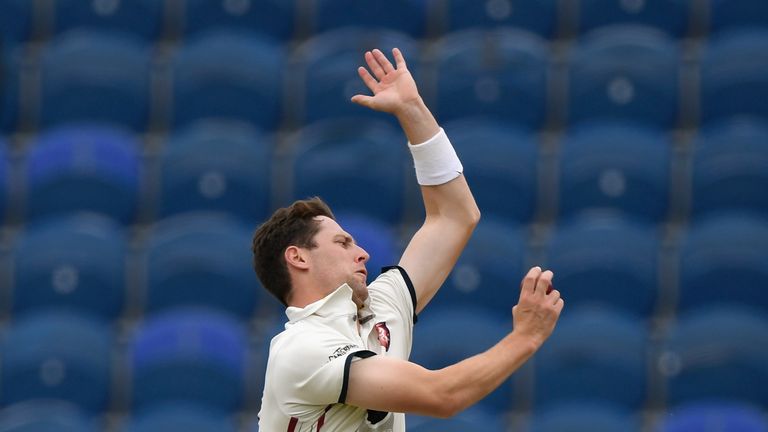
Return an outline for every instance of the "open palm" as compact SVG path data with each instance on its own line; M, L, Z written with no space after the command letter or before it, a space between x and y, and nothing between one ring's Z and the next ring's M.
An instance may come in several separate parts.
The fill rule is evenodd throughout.
M393 48L393 54L396 64L395 68L381 51L377 49L365 53L365 60L373 75L364 67L358 67L358 74L369 89L373 92L373 96L357 95L352 97L351 101L375 110L395 114L409 102L418 100L420 96L414 80L406 65L403 55L398 48Z

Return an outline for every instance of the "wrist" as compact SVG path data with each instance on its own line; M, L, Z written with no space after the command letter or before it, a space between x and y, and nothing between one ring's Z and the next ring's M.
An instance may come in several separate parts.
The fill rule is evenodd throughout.
M519 347L523 349L528 355L532 355L540 349L543 344L544 340L535 336L521 333L517 331L513 331L507 337L514 345Z

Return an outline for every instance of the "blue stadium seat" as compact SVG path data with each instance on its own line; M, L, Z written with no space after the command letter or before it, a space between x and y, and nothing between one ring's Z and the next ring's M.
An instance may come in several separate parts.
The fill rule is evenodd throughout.
M84 316L56 310L42 310L38 313L31 314L13 322L2 341L2 379L0 383L0 404L5 405L32 399L59 399L69 401L92 414L106 410L110 397L111 364L110 359L113 340L107 324Z
M109 216L121 222L128 223L134 220L138 205L140 163L138 153L140 145L134 136L123 130L100 125L71 125L47 131L33 143L28 154L26 203L27 218L34 219L77 211L93 211Z
M53 26L56 33L60 34L68 31L85 29L107 31L119 31L152 42L161 36L162 31L165 0L105 0L85 2L80 0L55 0L53 10Z
M612 406L599 403L585 403L577 401L573 401L549 407L536 413L532 418L526 432L580 432L589 431L612 432L640 432L640 421L630 411Z
M45 46L40 58L41 76L41 101L39 120L41 126L46 127L73 121L87 121L116 123L140 131L144 129L148 122L150 82L150 55L147 47L128 36L115 33L77 31L62 35Z
M754 215L733 213L715 216L696 222L685 234L680 247L679 263L680 269L678 309L687 310L699 306L725 303L746 305L760 308L768 312L768 234L768 219L755 217Z
M693 184L692 207L694 216L699 217L704 214L727 210L736 210L751 211L768 217L768 146L768 122L742 121L718 125L704 130L694 144L693 169Z
M636 24L645 25L659 29L674 37L683 37L687 35L689 24L689 18L692 9L691 0L580 0L578 4L578 15L579 31L585 33L600 27L618 24Z
M185 305L199 305L218 309L246 320L253 315L258 302L261 289L253 272L249 250L252 228L241 223L218 214L191 213L164 220L155 226L149 237L147 248L147 279L146 310L153 312Z
M406 419L407 430L410 432L455 432L478 431L482 430L487 431L502 431L507 430L502 414L492 414L480 409L471 408L448 419L439 419L412 415L408 415Z
M282 48L272 40L261 35L244 31L219 31L205 34L189 40L179 50L172 59L173 79L173 123L176 128L206 117L221 117L242 120L266 130L274 130L279 124L281 112L282 80L284 65L284 54Z
M608 306L644 318L652 314L656 305L658 277L658 257L660 246L659 235L651 225L635 224L631 220L607 217L583 218L558 227L546 245L546 267L555 270L554 285L568 301L568 305L586 304Z
M570 54L569 84L567 110L569 123L576 123L600 119L624 120L669 128L676 126L679 105L678 101L680 54L675 42L661 31L647 27L628 25L617 25L596 30L585 36L577 43Z
M121 227L117 226L110 220L94 214L81 214L68 216L29 225L19 236L13 249L14 257L14 286L12 300L12 310L14 314L26 313L48 307L65 308L81 314L91 314L107 320L116 319L123 312L126 296L125 290L127 242Z
M535 377L534 402L536 410L561 403L578 401L603 404L634 411L641 409L645 404L647 373L647 341L649 336L644 321L615 310L586 307L572 308L567 292L563 297L569 304L552 335L537 353L534 362Z
M0 413L0 429L4 432L97 432L95 423L74 406L64 401L48 400L32 400L14 404L4 408Z
M339 225L355 239L356 243L368 252L370 258L366 265L369 283L379 275L382 268L397 265L399 261L401 248L397 244L395 228L365 215L346 212L347 213L333 213Z
M525 223L530 222L536 213L538 178L538 148L535 136L502 121L486 119L471 119L451 122L445 125L446 131L462 162L464 173L479 207L485 215L491 215L504 219Z
M252 222L267 217L270 207L270 188L272 143L256 129L246 123L226 121L209 121L196 123L172 136L162 156L160 193L158 211L161 217L189 211L202 210L223 211Z
M356 119L332 119L305 127L300 131L292 162L294 183L293 198L301 199L317 195L327 201L333 211L344 212L358 212L390 224L395 224L401 221L404 203L404 181L407 156L406 139L387 123L373 120L363 121Z
M437 117L443 121L464 117L482 115L532 128L539 128L546 119L548 69L549 65L548 48L544 40L535 34L512 28L500 28L492 30L470 29L446 35L439 42L436 53L437 93L435 108Z
M426 25L426 15L428 2L424 0L371 0L362 2L355 0L314 0L314 8L311 26L315 33L321 33L326 31L343 27L358 26L370 29L381 29L385 28L406 33L414 37L421 37L425 35Z
M576 128L569 132L562 144L559 160L559 216L566 219L580 214L599 211L618 213L625 217L655 223L665 219L669 208L672 149L672 142L658 130L634 125L604 123Z
M768 424L762 411L756 406L724 401L726 402L703 402L687 404L671 411L654 430L658 432L697 432L706 431L729 432L768 432Z
M519 285L527 270L522 267L525 260L527 236L522 226L504 220L486 216L479 223L456 265L439 292L433 299L431 303L449 306L472 305L488 308L504 315L516 303L519 297Z
M710 0L707 4L709 8L708 15L710 19L710 31L714 33L726 30L735 30L740 28L757 27L768 28L768 3L763 1L749 0Z
M720 306L699 309L681 315L677 323L664 338L658 363L661 371L666 377L667 403L673 406L696 401L728 400L745 402L761 406L768 404L768 370L765 366L768 362L768 316L765 312L750 308L734 308Z
M14 45L26 42L32 38L34 30L34 2L27 0L3 0L0 4L0 52Z
M511 304L504 304L500 301L498 307L503 308L505 315L496 314L497 311L456 305L452 308L436 308L430 305L428 315L424 316L414 328L413 347L410 360L430 370L440 369L486 351L497 343L512 330ZM511 381L506 381L500 387L478 403L477 407L485 410L494 415L500 415L512 408L514 374Z
M552 38L557 31L557 0L550 0L444 0L446 9L446 16L444 22L444 31L451 32L467 28L480 27L489 28L503 26L515 27L533 32L545 38Z
M241 407L244 398L247 337L244 327L230 316L207 309L180 309L149 317L138 329L131 340L132 405L134 410L141 410L167 403L181 402L199 404L214 410L229 412L235 411Z
M0 136L0 224L6 221L6 212L9 207L9 204L11 193L9 185L10 177L10 161L8 157L8 147L2 136Z
M711 38L705 46L700 62L701 122L705 124L730 117L746 115L760 116L764 119L768 119L768 99L763 96L768 93L768 58L765 54L768 49L768 26L766 29L723 32Z
M296 0L236 0L220 1L200 0L185 0L185 7L183 15L183 31L187 36L217 29L238 29L256 31L279 40L288 41L293 37L295 30Z
M295 114L295 121L300 124L306 124L329 118L342 117L366 117L393 121L392 116L374 111L351 102L350 98L357 94L370 95L371 91L363 83L357 72L358 67L366 65L364 53L377 47L393 62L391 50L395 47L399 48L406 59L409 71L418 79L419 65L419 53L417 43L407 35L389 30L375 31L367 28L355 27L339 29L318 35L308 40L297 48L298 69L301 75L294 77L292 81L303 84L293 86L291 96L296 102L299 113Z
M134 415L119 432L157 432L174 431L197 432L237 432L233 419L227 415L210 409L206 407L192 404L170 404L147 409L140 413Z

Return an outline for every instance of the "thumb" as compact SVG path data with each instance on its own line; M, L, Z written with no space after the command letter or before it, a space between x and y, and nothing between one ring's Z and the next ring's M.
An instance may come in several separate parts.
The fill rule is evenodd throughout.
M363 106L369 108L373 108L374 103L373 101L373 97L364 95L361 95L357 94L359 95L354 95L351 99L352 102Z

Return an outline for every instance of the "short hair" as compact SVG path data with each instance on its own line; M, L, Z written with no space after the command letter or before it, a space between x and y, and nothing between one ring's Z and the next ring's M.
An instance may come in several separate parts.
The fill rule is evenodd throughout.
M285 250L290 246L295 246L311 249L318 247L314 239L320 227L319 222L315 218L319 216L325 216L334 219L333 213L327 204L318 197L314 197L309 199L296 201L288 207L277 209L269 219L256 229L252 242L253 261L254 269L264 288L272 294L286 306L292 289L290 277L284 255Z

